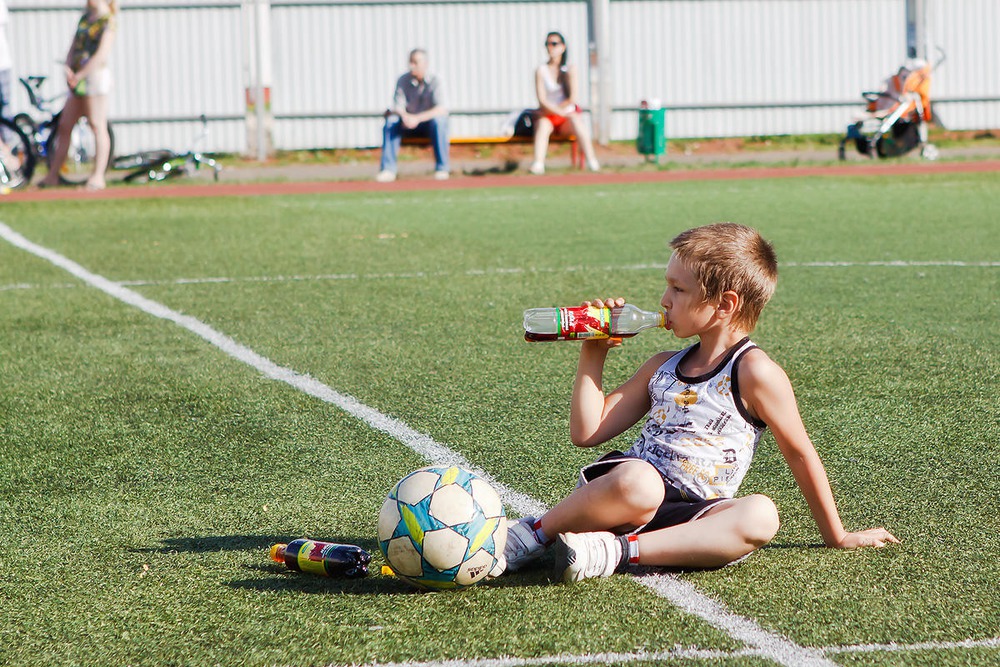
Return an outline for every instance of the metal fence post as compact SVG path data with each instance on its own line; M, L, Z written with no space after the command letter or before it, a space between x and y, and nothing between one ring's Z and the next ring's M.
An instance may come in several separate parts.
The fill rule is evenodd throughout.
M272 62L270 13L271 9L270 0L243 0L243 28L245 48L244 61L246 88L246 114L248 154L255 156L258 161L265 161L273 149L273 115L270 101Z
M590 62L590 105L595 138L598 144L606 147L610 140L611 103L610 30L610 0L588 0L588 19Z
M907 57L928 59L930 55L928 44L926 7L926 0L906 0L906 29Z

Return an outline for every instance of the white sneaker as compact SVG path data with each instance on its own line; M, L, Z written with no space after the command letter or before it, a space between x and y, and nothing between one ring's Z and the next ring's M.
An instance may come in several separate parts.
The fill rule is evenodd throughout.
M396 173L388 170L383 170L378 173L375 177L375 181L382 183L387 183L392 182L396 180Z
M621 545L617 537L609 532L592 532L588 533L563 533L559 535L555 547L555 577L567 583L571 583L597 577L608 577L613 574L621 558Z
M536 175L543 175L545 172L545 168L543 163L537 162L533 162L530 166L528 170L531 174Z
M544 552L545 546L537 539L533 526L536 521L536 517L525 517L508 523L508 530L504 556L506 563L506 570L511 572L519 570L525 565L541 556Z
M588 167L590 171L595 172L600 172L600 166L599 162L595 159L588 161Z
M450 175L448 171L443 170L439 170L434 173L434 178L437 180L448 180Z

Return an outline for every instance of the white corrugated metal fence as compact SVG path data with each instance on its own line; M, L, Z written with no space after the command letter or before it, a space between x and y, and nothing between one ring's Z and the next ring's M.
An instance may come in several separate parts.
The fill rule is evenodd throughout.
M610 4L610 40L606 51L612 111L611 139L632 139L636 131L636 108L643 99L659 99L666 108L669 138L841 132L855 113L862 110L861 91L875 88L902 63L906 51L905 0L613 0ZM492 0L487 2L370 0L269 1L271 60L263 69L269 76L274 147L284 149L375 146L380 142L381 116L411 48L424 47L445 82L453 136L497 134L510 110L534 106L533 71L544 59L543 37L557 29L568 39L570 59L579 67L584 103L589 101L588 3L583 0ZM248 148L247 95L255 69L250 14L257 0L219 0L215 2L123 0L113 64L116 85L111 105L119 153L161 147L185 149L198 129L197 117L205 113L212 124L208 151L243 152ZM925 0L929 43L943 49L948 58L936 74L931 93L941 117L954 130L1000 127L1000 41L994 38L1000 23L1000 3L995 0ZM60 91L60 66L84 3L49 0L10 0L10 34L17 75L44 74L54 77L45 86L50 95ZM15 110L26 107L26 97L17 90Z

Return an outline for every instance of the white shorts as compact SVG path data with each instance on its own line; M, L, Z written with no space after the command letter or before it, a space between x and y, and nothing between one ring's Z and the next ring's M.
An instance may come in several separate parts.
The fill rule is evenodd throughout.
M107 95L111 92L113 85L113 78L109 67L102 67L85 78L82 93L76 93L79 95L86 96Z

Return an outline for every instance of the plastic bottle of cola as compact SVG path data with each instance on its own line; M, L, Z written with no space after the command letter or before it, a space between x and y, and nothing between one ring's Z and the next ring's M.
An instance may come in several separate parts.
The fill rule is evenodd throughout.
M613 308L588 306L566 308L533 308L525 311L523 323L526 341L539 341L600 339L612 337L630 337L647 328L665 327L665 316L663 312L644 311L631 304Z
M277 563L283 563L292 570L304 572L330 577L363 577L368 575L368 566L371 560L370 554L359 546L304 539L295 540L287 544L274 544L270 550L270 558Z

